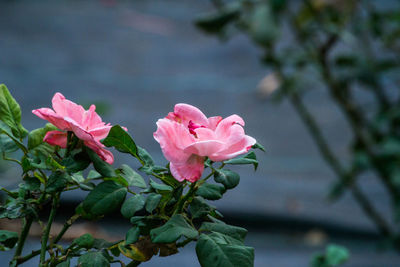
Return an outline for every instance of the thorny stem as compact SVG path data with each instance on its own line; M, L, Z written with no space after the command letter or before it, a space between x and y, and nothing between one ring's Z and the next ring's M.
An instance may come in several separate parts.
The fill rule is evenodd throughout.
M42 235L41 245L40 260L40 267L44 267L45 265L45 260L47 245L49 237L51 226L54 220L59 200L60 193L57 193L53 198L53 200L48 222Z
M28 217L23 219L23 224L21 234L20 234L16 250L14 255L14 259L20 256L22 252L26 239L29 233L29 231L33 221L33 218L30 216L26 216Z

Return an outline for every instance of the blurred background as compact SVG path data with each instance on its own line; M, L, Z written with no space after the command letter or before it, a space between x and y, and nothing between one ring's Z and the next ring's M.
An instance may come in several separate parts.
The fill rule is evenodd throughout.
M249 167L235 167L242 177L240 185L215 204L230 223L248 228L249 233L246 244L255 247L255 266L308 266L312 255L323 250L326 244L335 243L346 246L351 251L351 258L345 266L400 266L400 255L390 246L389 237L397 238L398 225L393 214L393 198L382 181L370 172L358 172L357 188L363 192L395 234L382 235L382 230L367 216L354 196L353 184L337 182L340 177L324 154L320 155L321 146L314 145L315 135L309 135L309 122L305 124L294 99L297 95L313 117L336 159L344 164L355 161L354 128L329 91L313 69L303 73L286 64L285 57L293 59L301 52L299 47L286 52L285 47L293 43L289 19L275 17L281 26L272 24L267 33L280 29L278 49L284 66L279 75L271 53L273 36L261 41L257 36L257 25L268 25L262 19L248 29L230 17L235 5L225 7L221 1L172 0L164 1L159 0L137 1L97 0L85 1L69 0L49 1L10 0L0 2L0 83L5 83L22 107L23 125L30 130L41 127L46 123L30 113L32 109L49 106L54 92L61 92L68 98L87 107L94 102L104 121L126 126L136 142L149 151L158 163L167 163L152 135L156 128L155 122L172 111L175 104L182 102L197 106L208 116L220 115L224 117L235 113L243 117L246 122L245 130L267 149L266 153L256 152L260 163L257 172ZM80 224L69 233L74 239L74 231L88 231L117 240L130 225L123 221L105 221L94 224ZM142 266L198 266L193 246L187 246L179 254L166 258L154 258ZM354 95L367 118L373 118L377 96L363 89L362 81L358 81ZM362 53L361 49L365 44L360 35L349 30L343 30L339 50L354 54ZM381 90L392 106L398 109L398 73L394 66L391 74L383 77L385 88ZM20 173L10 164L2 162L0 184L8 189L18 185ZM400 16L398 2L389 1L365 1L373 11L386 10L397 11L394 21L398 23ZM67 217L79 199L83 199L87 192L65 195L59 217ZM369 13L361 7L348 7L341 1L313 1L317 13L334 2L339 8L358 9L361 17ZM118 154L116 164L138 165L131 157ZM384 54L397 65L399 56L397 48ZM40 243L33 231L27 252ZM288 4L305 17L300 2L293 1ZM278 88L290 81L298 82L302 87ZM271 3L270 9L259 17L278 14ZM6 262L12 257L9 252L0 254L1 261ZM313 36L323 39L319 30L311 28ZM399 143L392 143L388 148L399 152ZM373 40L371 50L380 50L380 44ZM370 158L368 169L379 169ZM332 194L340 188L340 197L333 200ZM10 228L6 221L0 221L1 229ZM346 64L341 69L346 74L352 73ZM400 27L390 26L396 30L399 37ZM217 34L218 38L210 37L207 33ZM313 61L312 57L304 56L305 60ZM364 1L352 1L364 6ZM201 14L213 12L211 17ZM278 3L291 1L264 1ZM393 123L398 128L398 120ZM379 24L378 16L374 23ZM398 164L398 157L393 162Z

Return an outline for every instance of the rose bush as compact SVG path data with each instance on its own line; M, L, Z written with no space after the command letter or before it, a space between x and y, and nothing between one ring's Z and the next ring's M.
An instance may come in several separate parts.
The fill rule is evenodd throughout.
M143 148L137 146L124 127L104 123L95 111L94 104L87 110L57 92L53 98L53 109L43 107L32 112L51 123L29 132L21 125L21 109L4 84L0 86L0 149L4 159L19 164L22 170L22 180L17 189L0 188L7 197L0 205L0 218L21 219L23 223L20 233L0 229L0 250L16 249L9 266L17 266L39 255L39 266L53 266L62 267L71 266L75 257L79 266L105 267L115 263L125 266L136 266L156 255L163 257L177 253L180 248L191 242L196 242L196 252L201 266L212 267L226 266L241 267L254 266L254 249L244 244L247 229L223 223L221 212L207 202L222 198L225 193L239 185L240 175L225 167L234 164L250 164L257 168L258 163L254 152L250 148L263 148L251 137L244 134L244 121L237 114L224 119L220 117L207 118L198 108L185 104L176 104L174 112L157 122L158 129L153 135L159 143L165 156L170 162L165 167L156 164L149 153ZM67 245L59 244L65 233L76 220L98 220L117 210L131 225L124 239L112 242L94 237L88 233L77 238ZM73 190L81 190L89 192L78 206L58 234L50 239L50 232L58 210L62 193ZM112 147L120 152L130 154L142 165L139 169L146 178L125 164L118 167L111 165L114 161L113 155L106 147ZM40 248L23 255L23 250L31 225L36 222L43 226ZM213 176L215 183L208 183ZM40 221L46 217L47 223ZM22 153L14 154L19 149ZM245 153L243 157L235 157Z

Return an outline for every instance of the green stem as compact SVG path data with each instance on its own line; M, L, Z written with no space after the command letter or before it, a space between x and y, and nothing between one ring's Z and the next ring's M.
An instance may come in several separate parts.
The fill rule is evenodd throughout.
M22 252L26 239L29 233L29 231L33 221L33 218L29 216L28 217L23 219L23 225L21 233L19 237L18 244L14 255L14 259L20 256Z
M59 200L60 193L58 193L54 196L53 200L51 210L49 217L48 222L45 228L42 238L41 243L40 262L40 267L45 266L45 260L47 245L49 237L51 226L54 220Z
M79 214L74 214L70 219L66 221L62 229L54 240L52 241L51 246L59 242L65 233L69 228L80 216Z
M197 188L196 186L197 182L195 182L190 185L190 188L187 194L181 198L178 202L177 207L173 214L178 214L182 212L185 202L193 195Z

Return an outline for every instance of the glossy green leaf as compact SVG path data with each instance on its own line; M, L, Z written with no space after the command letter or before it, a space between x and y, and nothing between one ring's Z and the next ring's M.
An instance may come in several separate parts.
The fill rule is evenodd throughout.
M64 172L58 171L53 173L52 173L49 178L46 185L46 192L50 193L59 192L63 190L67 184L67 183L70 178L68 174Z
M124 200L126 196L127 192L126 188L112 181L105 181L96 186L88 195L83 202L83 209L87 212L94 215L101 215L109 213L120 207Z
M235 239L229 237L219 233L212 233L207 235L205 234L201 234L198 240L196 247L196 251L198 259L202 267L207 267L211 266L216 267L254 267L254 249L250 247L245 246Z
M105 258L102 252L88 252L88 253L81 255L78 260L78 263L80 267L106 267L110 266L110 264L106 257Z
M204 222L199 229L200 232L204 232L206 231L213 232L217 232L234 238L241 241L242 242L244 242L246 236L248 231L244 228L239 227L230 225L223 223L218 223Z
M89 166L91 161L88 155L85 151L82 151L77 153L73 153L68 157L64 158L61 162L62 165L66 167L67 171L71 173L75 173L84 170Z
M145 205L145 208L147 212L151 213L158 205L159 204L162 197L160 194L152 193L150 193L147 197Z
M28 149L31 151L37 150L48 151L48 149L40 145L44 145L47 144L43 142L43 140L47 132L57 130L57 127L49 123L44 126L46 127L36 129L32 131L28 134Z
M103 144L108 147L114 147L119 151L123 153L128 153L135 157L138 157L137 151L137 147L131 136L120 126L116 125L111 128L111 129L107 137L101 141Z
M195 197L191 203L190 204L190 209L191 215L193 219L202 218L208 214L216 208L212 206L207 203L206 202L202 197Z
M21 110L19 105L16 101L12 96L7 88L4 84L0 84L0 120L6 124L11 130L13 135L17 138L21 139L25 137L28 133L26 129L22 126L21 121Z
M232 189L238 185L240 181L240 177L237 173L227 169L223 169L219 170L215 170L217 171L214 173L214 179L215 181L224 185L226 189Z
M85 234L79 237L74 240L73 239L72 245L75 245L81 248L89 249L93 247L94 241L94 239L92 235L88 233Z
M187 238L192 239L196 238L198 234L197 230L187 223L183 216L178 214L172 216L170 220L162 226L151 230L150 235L153 243L169 243L176 242L181 236L185 236Z
M102 176L107 177L114 177L117 175L116 174L112 166L106 162L101 159L94 151L88 148L87 147L86 151L90 158L96 171L100 173Z
M135 226L128 230L128 232L126 234L125 240L125 244L127 245L135 243L138 241L140 233L140 228L136 226Z
M253 152L251 152L249 153L243 157L240 157L232 159L223 162L226 164L238 165L245 164L252 164L254 165L254 169L256 170L258 166L258 162L256 156L257 155Z
M131 168L127 165L123 164L120 169L121 173L121 176L125 178L129 185L130 186L135 186L141 188L145 188L147 187L146 183L141 175L136 172Z
M132 197L125 200L121 208L121 214L126 218L130 218L134 216L136 212L142 209L143 209L144 205L145 205L145 201L142 195L138 194Z
M18 146L11 138L4 134L0 134L0 152L3 153L11 153L16 151L20 148Z
M205 199L212 200L216 200L222 198L222 196L225 191L225 187L215 184L204 183L204 184L200 186L196 192L196 195L199 196L203 197Z
M174 189L170 186L163 184L159 184L155 182L151 179L150 178L150 183L149 183L151 187L155 189L157 192L162 191L167 191L169 192L173 190Z

